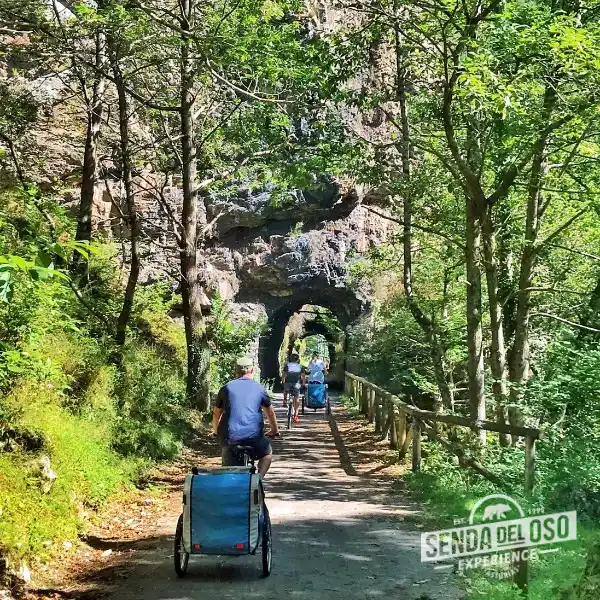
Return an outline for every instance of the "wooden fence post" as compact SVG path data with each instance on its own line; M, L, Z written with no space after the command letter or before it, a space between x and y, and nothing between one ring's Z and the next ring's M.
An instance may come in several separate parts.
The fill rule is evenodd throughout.
M368 418L370 423L374 423L376 415L376 407L375 390L369 386L367 388L367 400L369 409L368 410Z
M394 404L390 400L390 394L387 394L385 398L385 402L388 403L388 408L390 416L391 421L390 426L390 447L394 449L398 449L398 439L397 424L395 412L395 408Z
M358 385L358 392L360 400L361 408L361 412L366 416L368 413L368 409L367 404L365 398L365 387L363 382L359 380Z
M399 458L401 461L404 460L407 454L408 450L413 438L413 427L407 430L406 436L402 445L399 452Z
M373 390L372 396L374 405L375 419L375 433L381 433L382 429L382 406L380 403L380 397L376 390Z
M403 448L407 433L406 430L406 413L400 408L398 408L397 433L397 446L400 450ZM400 457L401 459L404 457Z
M532 436L527 436L525 442L525 461L524 484L525 497L531 497L533 491L535 480L535 447L536 439ZM529 567L528 561L522 560L517 561L517 570L514 577L514 580L518 587L527 595L528 591Z
M381 395L381 427L382 439L386 438L389 430L389 426L388 417L389 416L388 405L385 395Z
M412 451L412 469L414 473L420 471L421 461L421 426L420 419L414 416L412 430L413 428Z
M521 410L519 406L514 405L510 405L508 408L508 416L509 424L515 426L521 426L523 423L523 419ZM518 442L519 436L517 435L511 435L511 439L513 446Z
M526 497L530 497L532 495L535 482L535 449L536 439L531 436L526 436L525 461L525 466L524 489Z
M393 415L389 412L388 407L385 403L381 408L385 407L385 419L383 422L383 426L381 434L381 439L382 441L387 439L389 434L391 435ZM383 417L383 411L382 413L382 419Z
M516 563L517 569L514 574L513 579L517 586L524 592L526 597L528 593L528 568L529 562L525 560L520 560Z

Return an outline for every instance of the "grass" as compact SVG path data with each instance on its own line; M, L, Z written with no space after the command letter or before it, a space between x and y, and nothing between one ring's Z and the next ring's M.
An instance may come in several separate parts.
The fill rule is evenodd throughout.
M182 328L160 311L153 312L149 309L140 312L137 325L125 347L121 370L109 361L110 342L87 335L85 331L54 327L48 330L41 328L24 343L27 361L12 383L8 395L0 398L0 580L4 566L13 572L22 560L31 565L64 552L63 541L75 542L97 509L109 501L134 491L134 484L151 464L175 457L197 421L185 400L185 342ZM45 479L41 477L41 459L48 456L56 478L49 490L44 489Z
M18 401L23 408L20 422L23 427L36 429L43 432L45 443L40 453L31 453L21 450L11 453L0 454L0 543L11 564L34 556L41 561L53 554L60 541L75 540L84 527L83 512L85 508L97 508L113 494L129 485L144 465L143 461L121 457L111 450L110 431L106 423L74 415L60 406L55 392L45 386L28 384L14 391L6 401L9 405ZM40 458L44 455L49 456L51 467L57 477L48 493L43 492L43 480L40 476Z
M422 471L418 473L408 473L397 484L399 494L408 491L423 511L415 517L423 531L441 529L453 526L455 518L466 518L475 502L484 496L500 492L494 485L469 470L455 465L447 454L438 446L429 442L423 442L422 448L423 454ZM600 538L600 531L592 520L578 522L578 541L560 545L557 552L542 555L530 563L530 579L528 600L591 600L597 596L578 596L576 590L584 571L589 550ZM521 592L510 582L502 582L487 576L481 571L470 571L461 577L462 584L466 591L468 600L516 600L524 598ZM342 394L337 402L345 407L349 414L357 418L362 418L355 401ZM550 509L545 512L555 512L561 509ZM544 501L538 498L537 503Z

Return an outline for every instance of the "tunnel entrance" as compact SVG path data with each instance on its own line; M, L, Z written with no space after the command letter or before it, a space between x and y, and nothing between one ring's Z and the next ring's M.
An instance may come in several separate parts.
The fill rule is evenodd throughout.
M324 357L329 366L328 383L334 387L343 383L345 367L345 331L348 320L341 310L338 314L328 307L314 304L294 304L290 303L273 312L269 321L269 333L261 338L259 348L259 361L262 379L271 382L276 389L280 389L282 369L292 351L297 351L301 356L301 362L306 366L314 351Z

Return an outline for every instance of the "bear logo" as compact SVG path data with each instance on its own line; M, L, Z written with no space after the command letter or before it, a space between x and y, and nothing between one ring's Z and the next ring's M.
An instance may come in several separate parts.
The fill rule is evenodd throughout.
M501 504L490 505L485 508L483 516L483 521L497 520L501 520L506 518L506 513L513 509L506 504L499 503Z

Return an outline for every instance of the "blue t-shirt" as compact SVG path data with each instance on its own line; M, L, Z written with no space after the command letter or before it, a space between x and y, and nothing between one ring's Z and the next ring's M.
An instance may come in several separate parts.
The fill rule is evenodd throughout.
M253 380L243 377L231 381L221 388L217 396L215 407L223 409L223 416L219 424L219 436L222 443L230 444L262 436L264 429L264 421L261 407L271 406L271 400L265 388Z

